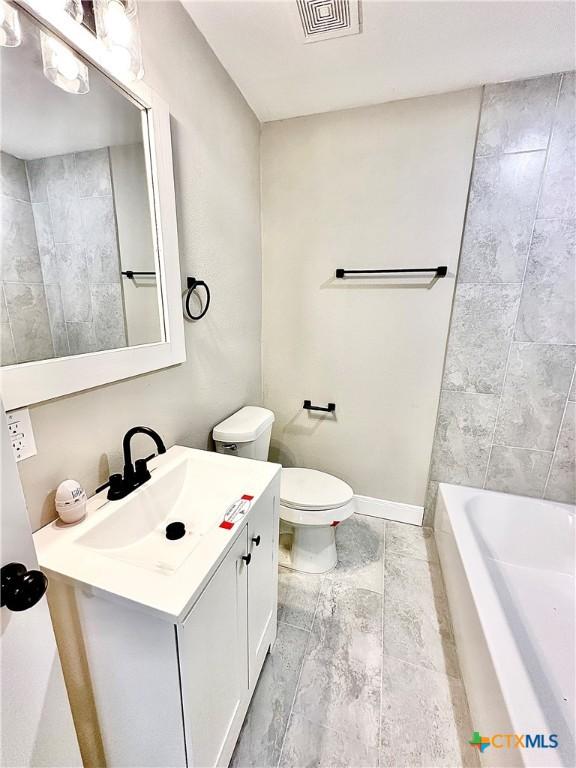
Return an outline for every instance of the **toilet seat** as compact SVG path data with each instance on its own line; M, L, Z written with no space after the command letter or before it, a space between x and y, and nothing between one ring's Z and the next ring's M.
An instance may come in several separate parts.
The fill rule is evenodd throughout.
M299 468L288 468L281 471L280 510L280 519L292 525L293 533L289 568L306 573L325 573L337 565L337 556L335 532L337 525L351 516L356 510L356 501L351 487L337 477L315 470Z
M348 503L353 498L353 490L348 484L338 478L326 473L316 470L301 468L283 468L281 474L281 485L280 498L283 505L291 508L305 510L321 510L336 509Z
M280 504L280 519L295 526L334 526L350 517L356 510L355 500L353 498L349 503L335 509L321 510L308 510L291 508Z
M295 525L330 526L338 523L348 518L354 512L353 491L349 485L340 479L326 473L315 470L300 468L288 468L282 469L281 478L281 505L280 516L284 520Z

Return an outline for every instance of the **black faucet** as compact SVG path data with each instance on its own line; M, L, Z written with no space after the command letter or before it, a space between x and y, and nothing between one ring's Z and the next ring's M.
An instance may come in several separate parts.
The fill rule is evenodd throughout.
M146 434L154 440L159 455L167 452L160 435L152 429L144 426L137 426L130 429L123 438L124 472L123 476L118 473L110 476L109 483L108 500L119 500L151 478L146 462L154 456L141 459L137 459L134 465L132 461L131 450L131 438L138 433Z

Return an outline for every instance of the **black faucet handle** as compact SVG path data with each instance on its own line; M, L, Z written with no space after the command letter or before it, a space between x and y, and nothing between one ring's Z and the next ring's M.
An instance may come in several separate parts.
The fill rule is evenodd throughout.
M135 472L134 479L137 485L142 484L151 478L150 472L147 466L148 458L143 458L135 460Z
M128 492L122 474L116 473L110 476L109 481L109 488L107 496L108 500L118 500L124 498Z

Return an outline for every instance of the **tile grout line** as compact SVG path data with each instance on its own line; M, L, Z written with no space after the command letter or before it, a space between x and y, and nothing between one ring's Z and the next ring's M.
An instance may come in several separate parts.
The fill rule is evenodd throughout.
M576 346L576 342L549 342L543 341L521 340L517 340L513 343L524 345L541 346L573 347ZM499 395L495 392L482 392L460 389L449 389L445 387L442 391L447 391L460 392L466 394L490 394Z
M379 715L378 732L377 759L379 768L382 768L382 731L383 709L384 702L383 698L384 659L385 655L384 644L385 597L385 591L387 546L388 523L385 521L383 532L382 576L381 623L380 622L381 640L381 654L380 659L381 663L380 682L380 696Z
M494 445L494 441L504 396L506 380L508 373L512 349L514 342L516 330L530 255L540 202L548 165L550 145L552 138L564 76L562 73L559 81L547 144L545 150L544 162L539 183L530 238L527 250L518 304L512 328L511 340L509 345L496 415L490 443L488 456L482 487L485 490Z
M576 368L573 372L568 389L556 438L549 467L543 489L540 498L544 499L547 491L550 478L558 445L568 406L571 391L576 373ZM549 139L544 172L546 171L548 165L550 144L553 138L560 97L566 74L562 73L559 86L554 113L554 117ZM538 209L536 215L536 220L538 220Z
M547 453L553 453L553 449L528 448L524 446L510 445L510 444L494 442L492 447L496 447L509 448L515 450L519 450L532 452Z
M59 279L57 284L59 288L60 296L60 305L64 322L64 328L66 339L66 345L68 349L68 355L72 353L70 342L69 331L64 308L64 304L62 288L62 280L60 270L60 259L58 258L57 247L55 236L54 217L48 194L48 182L46 182L46 199L45 204L47 208L50 230L50 237L52 241L54 258L56 263L56 271ZM39 251L39 257L42 275L44 284L46 285L44 270L44 260ZM36 228L37 217L34 213L34 205L32 205L32 211L38 246L39 246L38 237L38 232ZM28 163L25 163L25 167L30 189L29 189L31 198L30 176L28 172ZM54 349L55 349L52 325L51 326L51 333Z
M315 607L309 633L303 655L296 684L293 695L289 714L287 719L280 750L278 757L278 761L276 765L279 766L281 762L288 730L292 717L296 698L299 688L301 678L308 651L312 638L312 630L315 622L323 586L324 582L324 577L322 577L320 583Z
M387 653L383 655L419 670L422 670L432 675L436 675L445 678L449 681L458 681L464 689L464 685L461 674L456 675L452 675L445 671L441 671L406 659L391 653Z
M3 195L3 197L7 197L17 202L23 203L27 202L30 208L34 233L36 240L36 248L42 280L38 283L30 283L30 285L37 284L43 286L44 299L46 306L46 311L50 327L50 315L48 309L48 305L41 260L39 251L35 217L31 199L26 201ZM6 310L16 365L22 362L18 358L18 353L16 345L16 339L12 325L11 315L9 311L4 286L8 281L3 281L2 289ZM30 180L28 174L27 165L24 160L24 174L28 190L29 198L31 198L30 191ZM52 332L50 332L50 339L52 346L53 358L56 356ZM19 281L13 281L18 284L26 284Z
M542 493L540 498L544 499L546 494L556 454L568 408L569 398L576 375L576 366L572 374L566 397L555 443L551 459Z
M28 164L25 160L24 165L24 169L28 185L28 189L30 197L31 210L34 232L36 239L36 247L42 280L43 291L50 334L50 339L52 344L53 358L58 358L54 335L55 320L49 306L44 262L45 262L40 251L39 232L39 228L37 225L37 218L31 198L32 198L30 180L28 172ZM53 240L53 234L54 230L51 211L48 203L48 213L50 221L50 233ZM67 345L69 350L67 331L65 327ZM63 310L61 295L60 290L60 302Z
M4 282L1 287L4 303L5 308L6 306L6 313L8 320L7 324L10 332L10 336L12 340L12 345L14 352L15 364L18 364L18 358L15 341L14 333L12 328L12 324L9 311L4 288Z
M481 154L476 154L474 158L491 158L503 156L522 154L528 154L540 152L545 152L547 149L547 147L542 147L538 148L524 150L512 150L500 152L496 152ZM561 80L563 76L563 72L561 78Z
M547 216L537 217L537 221L548 221L573 222L575 218L568 215L563 215L559 216Z
M305 628L291 623L284 620L278 620L278 625L282 624L289 627L297 629L304 632L310 633L310 630L306 629Z
M490 287L495 287L515 285L521 285L521 280L511 281L509 280L496 282L492 281L470 280L463 280L458 283L459 286L476 285L480 285Z
M415 560L419 562L423 562L434 565L439 565L439 560L431 560L425 557L420 557L416 555L410 553L404 552L400 552L392 550L388 554L393 557L397 557L411 560Z
M559 440L568 404L570 394L575 372L573 371L572 377L568 389L556 438L544 486L540 498L544 498L546 493ZM549 158L549 152L556 125L556 121L561 93L565 78L564 72L561 74L556 102L554 112L553 120L549 138L544 169L543 173L542 186L543 186L545 174L548 166ZM538 219L538 211L541 194L541 189L540 189L534 227Z
M382 598L383 593L375 589L371 589L368 587L351 585L350 588L358 591L362 591L377 595ZM329 579L327 576L327 580L333 581L336 585L338 583L338 579Z
M29 200L21 199L8 194L0 193L0 198L5 200L9 200L15 202L25 204L32 205L32 202Z

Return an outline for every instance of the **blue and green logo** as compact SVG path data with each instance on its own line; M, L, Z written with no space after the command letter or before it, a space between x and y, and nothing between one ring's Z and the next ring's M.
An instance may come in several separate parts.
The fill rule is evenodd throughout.
M472 746L479 750L481 754L491 745L491 741L489 737L485 737L481 736L479 732L474 732L472 738L469 742Z
M556 749L558 746L558 736L555 734L529 734L499 733L492 736L482 736L480 732L474 731L469 744L481 753L491 746L497 749Z

